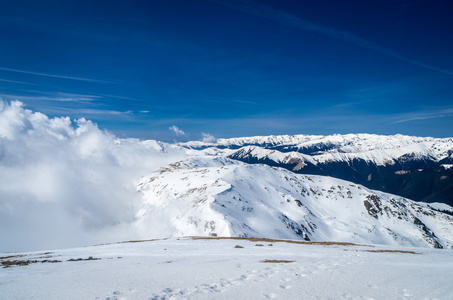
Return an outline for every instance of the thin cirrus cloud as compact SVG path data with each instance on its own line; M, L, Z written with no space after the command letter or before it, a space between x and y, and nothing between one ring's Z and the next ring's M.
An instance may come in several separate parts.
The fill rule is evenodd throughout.
M91 118L95 117L99 120L110 120L113 118L117 119L118 117L122 117L129 118L134 116L134 112L130 110L126 111L111 110L99 109L75 108L68 108L56 107L50 106L52 107L45 107L44 111L51 114L58 115L66 115L77 118L79 117L90 116Z
M67 76L61 75L36 72L25 70L21 70L3 67L0 67L0 70L5 71L19 73L27 74L32 75L48 77L72 80L89 82L100 83L110 83L110 81L103 80L90 78L82 77Z
M114 115L118 116L121 115L125 116L126 115L132 115L133 113L134 112L129 110L127 111L105 110L95 109L77 109L75 110L73 109L71 110L73 113L76 112L83 115Z
M19 84L30 85L39 85L37 84L29 83L27 82L19 81L4 79L0 79L0 82L13 83Z
M379 52L386 55L418 66L427 69L451 75L453 75L453 70L436 66L420 61L409 58L385 47L346 31L313 22L279 10L277 10L269 6L249 1L234 1L212 0L218 3L234 9L278 22L284 25L293 27L313 32L324 35L353 44L357 46Z
M442 109L437 111L425 112L420 112L410 113L399 116L398 120L391 122L394 124L403 123L420 120L435 119L439 118L452 117L453 115L453 108L445 108L447 109Z
M45 94L41 96L37 95L31 96L12 94L0 94L1 98L14 100L21 99L21 101L33 102L34 101L46 101L69 102L93 102L103 97L93 95L81 94L67 93L55 92L51 92L29 91L32 92Z

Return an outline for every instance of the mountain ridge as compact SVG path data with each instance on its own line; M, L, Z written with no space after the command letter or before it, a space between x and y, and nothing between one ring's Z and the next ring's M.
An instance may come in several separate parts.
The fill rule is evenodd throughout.
M167 166L142 179L136 188L142 195L142 201L136 208L137 227L150 231L157 226L165 229L159 234L166 237L189 236L233 236L279 238L313 241L333 241L442 248L453 248L453 217L446 213L453 212L453 208L444 204L434 204L418 203L411 200L368 189L356 184L330 177L295 174L282 168L246 164L226 158L209 156L194 158Z
M221 155L247 163L263 163L268 165L281 167L300 174L310 174L331 176L364 185L370 188L384 191L419 201L434 202L443 202L453 206L453 170L447 166L453 164L453 138L414 137L402 135L394 135L390 136L367 134L349 134L347 135L313 136L306 135L284 136L262 136L243 138L220 139L215 143L192 142L180 143L182 147L201 150L209 155ZM415 187L412 182L418 182ZM421 186L428 187L421 190Z

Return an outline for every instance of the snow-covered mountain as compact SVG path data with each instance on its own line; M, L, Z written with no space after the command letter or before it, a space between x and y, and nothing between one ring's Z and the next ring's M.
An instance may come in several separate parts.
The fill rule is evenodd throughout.
M308 135L249 137L243 138L221 139L214 143L194 142L181 143L185 147L202 150L208 154L225 156L248 163L262 163L282 167L297 173L306 174L328 175L361 184L371 188L396 194L420 201L453 203L453 169L448 167L453 161L453 138L444 138L416 137L400 135L388 136L365 134L349 134L347 135L313 136Z
M431 204L419 203L397 196L371 190L359 185L330 177L301 175L280 168L242 163L228 158L207 156L194 158L163 167L147 177L142 178L137 188L142 195L142 201L136 205L136 227L145 230L141 234L156 237L156 231L163 237L174 236L245 236L293 239L316 241L330 241L444 248L453 248L453 217L448 214L453 214L453 208L444 204Z
M439 161L448 157L453 160L453 138L444 138L420 137L400 135L401 134L391 136L368 134L348 134L344 135L337 134L329 136L311 135L294 135L264 136L244 137L240 138L220 139L213 143L198 141L193 141L180 144L187 147L199 149L211 148L228 149L237 149L246 146L257 146L268 149L278 150L281 152L289 152L293 151L313 156L318 155L318 161L333 159L338 160L348 160L349 156L366 160L371 161L376 164L385 164L390 159L394 159L408 153L415 153L413 155L428 156Z

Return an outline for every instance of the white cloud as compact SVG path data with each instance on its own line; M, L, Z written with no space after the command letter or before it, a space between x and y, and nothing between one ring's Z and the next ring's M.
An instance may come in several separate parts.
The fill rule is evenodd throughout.
M8 103L0 100L0 235L2 239L0 251L14 251L58 248L129 239L139 238L131 225L135 218L133 207L141 199L134 185L142 176L165 164L186 158L184 152L165 144L154 141L142 141L131 139L119 139L110 133L100 130L97 125L85 119L72 121L69 117L50 118L43 114L25 109L21 102L15 101Z
M216 138L212 135L211 134L202 132L202 141L207 143L211 143L216 142Z
M185 132L179 129L177 126L173 125L174 126L169 127L169 130L174 131L177 136L184 136L185 134Z

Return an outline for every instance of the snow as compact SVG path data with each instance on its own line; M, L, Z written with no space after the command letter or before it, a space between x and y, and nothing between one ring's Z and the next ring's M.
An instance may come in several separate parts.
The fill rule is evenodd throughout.
M175 237L187 235L214 236L247 236L294 239L308 239L314 241L336 241L410 246L451 248L453 244L453 217L425 205L400 197L376 191L345 181L330 177L295 174L289 171L264 165L251 165L220 157L197 157L163 167L140 181L136 187L142 195L142 200L135 208L137 212L134 226L143 237ZM453 211L452 207L446 206L440 211Z
M219 299L451 299L453 295L450 279L453 275L453 252L446 250L382 246L307 244L297 244L280 241L232 239L202 239L183 238L176 239L123 243L45 252L12 253L0 253L0 257L20 255L19 260L60 260L56 263L34 263L24 266L12 266L8 268L0 268L0 299L7 299ZM285 262L264 263L264 260L289 261ZM90 256L97 260L87 260ZM0 261L13 260L0 258ZM78 258L85 260L69 261Z

